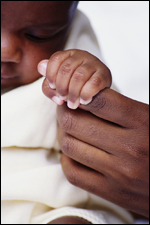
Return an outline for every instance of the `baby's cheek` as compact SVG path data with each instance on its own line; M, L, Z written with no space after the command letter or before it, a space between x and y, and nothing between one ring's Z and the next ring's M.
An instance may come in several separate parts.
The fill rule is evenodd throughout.
M33 82L37 80L41 77L42 77L40 73L38 71L37 66L38 64L43 58L40 57L35 55L35 52L33 55L31 51L29 51L29 53L24 55L22 60L20 64L19 66L18 64L18 69L20 72L20 78L23 83L24 84L28 84Z
M34 67L33 65L31 66L30 67L25 65L23 70L23 67L22 70L20 77L20 80L22 84L23 85L32 83L42 77L40 73L38 72L37 67L37 63Z

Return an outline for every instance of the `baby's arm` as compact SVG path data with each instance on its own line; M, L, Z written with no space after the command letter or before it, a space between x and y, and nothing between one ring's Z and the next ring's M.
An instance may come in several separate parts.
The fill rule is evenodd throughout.
M42 60L38 65L38 72L45 76L49 83L49 86L54 90L54 95L51 99L60 105L67 101L68 108L75 109L81 104L87 104L92 101L92 97L96 95L100 91L106 87L111 87L111 74L108 68L96 57L89 53L85 51L73 49L73 50L60 51L55 53L51 56L49 60ZM60 99L58 102L58 98Z

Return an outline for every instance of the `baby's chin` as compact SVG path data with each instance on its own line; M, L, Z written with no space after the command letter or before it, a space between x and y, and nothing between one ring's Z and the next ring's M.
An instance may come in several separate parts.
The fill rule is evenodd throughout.
M8 84L10 83L4 84L1 82L1 94L13 89L20 86L19 84Z
M14 88L4 88L2 89L1 87L1 95L13 89Z
M18 87L30 84L36 81L40 78L44 76L41 76L41 74L37 74L36 76L30 76L30 78L29 79L25 78L27 79L20 78L22 77L17 76L11 79L12 78L5 78L4 76L4 79L2 75L1 77L1 93L7 91L5 90L10 90Z

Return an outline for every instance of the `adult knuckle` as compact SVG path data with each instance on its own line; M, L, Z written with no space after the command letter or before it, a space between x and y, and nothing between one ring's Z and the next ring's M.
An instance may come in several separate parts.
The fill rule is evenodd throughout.
M134 168L130 166L127 167L129 168L126 168L125 172L126 170L126 178L131 185L131 182L133 182L133 180L137 179L136 174L136 172Z
M129 169L127 165L127 167L123 165L121 167L120 165L119 171L117 174L116 172L115 179L118 183L118 188L122 188L122 184L124 184L124 188L127 189L125 188L130 188L131 186L131 180L132 180L131 176L132 176L130 171L130 167Z
M90 125L88 129L87 133L91 139L93 137L98 137L100 133L99 129L96 129L98 128L94 126L96 125L90 124Z
M96 186L93 182L93 184L88 184L88 181L87 183L85 179L82 175L82 171L81 173L79 166L78 168L78 164L75 163L78 163L74 161L73 165L72 166L66 173L67 180L73 185L79 187L83 189L86 187L87 190L89 190L89 192L93 192L93 194L96 190Z
M132 159L136 160L140 157L139 156L138 150L136 145L135 147L135 145L131 143L127 143L125 146L125 148L127 152L130 156Z
M140 138L137 138L133 141L126 144L125 147L126 150L132 159L137 162L141 162L143 160L147 159L148 156L149 158L149 153L148 148L149 150L148 143L144 142L144 139L142 142L142 138L138 137Z
M73 119L70 113L71 112L65 112L61 117L59 123L60 127L63 131L68 132L72 130L73 128Z
M61 146L60 146L62 150L65 154L66 155L71 157L73 153L74 145L73 137L72 139L69 135L65 135L62 140L61 142Z
M78 186L79 184L79 177L75 168L71 168L67 171L66 175L67 179L69 182L70 183L73 185Z
M92 111L94 111L98 112L104 108L106 108L107 105L106 104L107 102L105 94L104 94L102 90L99 94L93 97L93 101L90 103L90 107Z
M139 164L137 168L136 163L132 163L132 165L126 165L126 166L124 165L121 171L121 176L125 185L126 185L126 188L133 190L134 190L139 186L140 188L141 182L141 175L140 168L143 169L139 166Z

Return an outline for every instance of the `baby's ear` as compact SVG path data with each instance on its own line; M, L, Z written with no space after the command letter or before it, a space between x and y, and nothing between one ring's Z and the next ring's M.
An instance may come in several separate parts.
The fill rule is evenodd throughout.
M45 60L40 61L38 64L37 68L39 73L42 75L46 77L46 73L47 65L49 60L45 59Z

